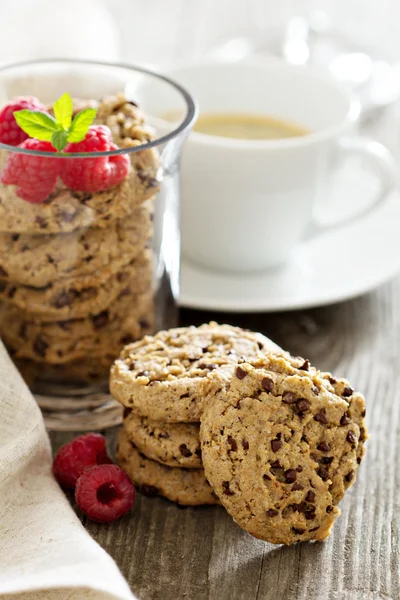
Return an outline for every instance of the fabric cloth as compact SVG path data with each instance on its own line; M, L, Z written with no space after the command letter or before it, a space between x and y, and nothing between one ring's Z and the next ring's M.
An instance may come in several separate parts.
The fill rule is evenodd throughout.
M86 532L51 473L51 448L40 411L32 395L0 342L0 599L47 600L130 600L135 599L113 560Z

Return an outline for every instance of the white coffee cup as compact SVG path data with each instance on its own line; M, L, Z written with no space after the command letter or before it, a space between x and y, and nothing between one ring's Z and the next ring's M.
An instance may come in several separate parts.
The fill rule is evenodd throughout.
M204 267L224 271L245 272L256 271L278 266L286 262L302 239L322 234L360 218L383 202L395 180L395 165L385 146L364 138L349 137L359 113L359 106L346 88L332 78L307 67L292 66L280 61L267 62L223 63L202 63L170 70L167 74L186 87L198 102L200 113L245 113L264 114L297 123L312 132L304 136L274 140L243 140L218 137L192 132L185 146L182 162L182 252L184 257ZM358 154L367 159L380 180L380 188L374 203L356 215L328 224L319 224L314 215L316 205L335 182L333 175L338 162L352 154Z

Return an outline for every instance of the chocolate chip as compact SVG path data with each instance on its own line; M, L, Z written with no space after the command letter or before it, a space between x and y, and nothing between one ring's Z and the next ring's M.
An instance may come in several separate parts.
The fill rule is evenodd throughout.
M140 492L144 495L150 497L156 496L159 492L158 488L154 486L144 484L140 486Z
M0 277L8 277L7 271L1 266L0 267Z
M263 377L261 384L264 390L268 392L271 392L273 388L273 381L271 378L267 377L265 377L264 379Z
M321 464L324 464L329 465L333 461L334 457L330 456L332 457L322 457L320 460Z
M234 495L234 492L231 490L230 489L229 481L223 481L222 483L223 491L224 495L230 496Z
M341 417L340 424L342 426L348 425L351 421L351 420L348 414L346 413Z
M336 378L335 378L331 376L330 378L329 376L329 382L333 385L337 383L337 382Z
M170 438L170 434L167 432L160 432L158 436L158 438L163 439L168 439Z
M13 241L18 241L18 240L20 236L20 234L14 234L11 236Z
M357 463L360 464L361 464L362 458L360 457L357 458Z
M366 431L362 426L360 429L360 434L359 441L361 442L365 441L366 437Z
M123 415L123 419L125 419L131 414L132 410L131 408L125 407L124 406Z
M46 220L42 217L40 216L36 216L35 221L39 226L42 229L46 228L47 226Z
M316 472L317 472L317 475L324 481L326 481L328 479L329 475L328 470L324 467L319 467Z
M270 509L266 511L267 516L270 517L274 517L278 515L278 511L274 509Z
M347 482L351 482L353 480L354 476L354 472L352 469L350 472L346 474L344 478L346 481Z
M297 368L300 370L308 371L310 366L310 363L308 359L306 359L303 364L303 365Z
M181 453L184 457L190 457L192 456L192 452L190 450L186 445L187 444L181 444L179 447L179 449Z
M342 395L344 397L348 397L352 395L354 391L351 387L347 386L343 389L341 396Z
M296 400L296 396L294 393L289 391L285 391L282 396L282 401L287 404L291 404L295 402Z
M314 492L310 490L307 494L305 498L306 501L309 502L314 502L316 496L315 492Z
M320 394L319 393L319 391L318 387L314 386L312 389L312 392L316 395Z
M149 376L149 372L146 370L142 370L144 371L141 371L137 373L137 377L147 377Z
M285 482L288 483L294 483L296 480L297 474L295 470L293 469L289 469L285 471Z
M328 443L324 441L317 445L317 449L321 451L322 452L328 452L330 450L330 446L327 444Z
M310 403L308 400L304 399L299 399L296 404L298 412L302 414L306 412L310 409Z
M311 506L313 507L308 507L303 510L304 514L307 520L311 520L315 518L316 514L316 510L315 507Z
M73 301L77 298L78 294L75 290L63 290L53 298L51 304L56 308L60 309L70 305Z
M264 480L269 481L271 480L271 477L269 475L265 474L264 473L263 478Z
M328 422L328 420L324 409L322 409L322 410L315 414L314 416L314 420L322 424L327 424Z
M247 451L249 448L249 442L247 440L243 439L242 440L242 446L245 451Z
M346 439L349 443L354 444L356 444L357 440L357 438L354 432L350 430L349 430L347 434Z
M300 466L297 466L296 470L299 474L300 473L303 471L303 467L299 465Z
M240 367L237 367L236 372L236 376L239 380L243 380L246 377L247 373L247 372Z
M92 317L92 322L95 329L100 329L104 327L109 321L109 314L108 310L104 310L104 311L95 316Z
M364 418L366 415L366 409L364 409L361 413L361 417Z
M327 506L326 508L326 512L329 513L333 511L333 506Z
M265 347L264 346L259 340L257 343L257 345L259 349L260 350L261 350Z
M45 340L39 336L34 340L33 347L35 353L44 358L46 354L46 352L49 346L47 342L45 342Z
M7 287L7 282L3 280L0 280L0 292L3 292Z
M301 528L292 527L292 530L295 534L300 535L304 534L306 530Z
M186 398L190 397L190 393L188 392L180 395L180 399Z
M218 365L214 364L205 364L203 363L198 365L199 368L202 369L214 370L218 368Z
M119 339L120 340L122 345L126 345L131 343L135 341L135 339L132 335L128 334Z
M237 443L236 441L233 437L229 435L227 439L228 442L231 447L231 451L236 451L237 449Z
M12 286L8 291L8 292L7 296L11 299L13 298L17 290L18 289L14 286Z
M271 463L271 467L274 469L283 469L283 467L279 461L278 460Z
M292 487L292 491L293 491L303 490L304 489L303 485L299 484L301 483L295 482Z
M271 447L273 452L277 452L282 446L282 442L279 440L275 439L271 441Z
M142 329L148 329L150 328L150 324L148 320L144 318L143 318L139 320L139 324Z

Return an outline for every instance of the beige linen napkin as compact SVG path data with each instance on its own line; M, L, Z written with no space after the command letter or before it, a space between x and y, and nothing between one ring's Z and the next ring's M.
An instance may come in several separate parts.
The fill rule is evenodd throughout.
M31 600L103 600L107 599L130 600L134 598L113 560L85 531L51 474L51 450L40 411L29 391L0 341L0 598Z

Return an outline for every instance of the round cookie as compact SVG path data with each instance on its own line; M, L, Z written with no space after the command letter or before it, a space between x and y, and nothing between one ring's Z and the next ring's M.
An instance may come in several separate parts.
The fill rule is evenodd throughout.
M198 423L166 423L142 417L129 409L125 409L124 427L130 440L135 444L139 451L149 458L171 467L198 469L202 468L201 454Z
M28 385L33 388L35 393L39 390L35 385L39 385L43 382L52 384L63 385L63 381L69 384L76 384L77 386L90 384L99 385L107 384L108 382L110 368L116 356L106 354L100 357L90 357L84 358L68 363L54 365L42 363L27 359L22 359L14 358L12 350L9 352L22 376Z
M122 429L119 435L119 442L117 454L117 462L144 494L149 495L160 495L172 501L182 505L192 505L217 504L218 502L201 469L184 469L165 466L142 455L129 439L126 431Z
M0 277L18 284L39 287L46 286L56 279L85 276L107 268L116 270L135 259L144 249L152 233L152 220L153 200L149 200L141 205L123 221L110 224L105 236L104 230L91 228L70 233L54 235L41 235L0 233Z
M231 375L239 358L244 357L253 358L276 346L262 335L227 325L219 325L214 322L197 327L185 327L158 332L154 337L147 336L138 342L127 346L111 369L110 390L115 399L127 407L134 407L138 413L158 421L175 422L198 422L202 413L203 403L214 395L224 380ZM211 377L211 373L217 373L218 377Z
M102 192L77 192L67 188L59 182L54 190L46 201L40 204L32 204L21 199L15 194L15 186L0 184L0 231L4 232L40 234L72 232L77 229L90 227L101 228L109 228L110 221L124 219L130 215L136 206L153 196L157 191L156 185L149 187L148 179L143 180L143 176L139 168L137 172L133 167L127 178L118 185ZM4 151L0 151L0 165L5 161ZM154 182L157 168L154 164L152 169Z
M201 421L200 433L203 463L207 478L223 505L240 526L256 537L273 543L289 545L299 541L326 539L339 512L337 505L349 486L354 482L356 470L362 457L366 431L364 422L365 404L363 397L353 391L345 380L336 381L335 386L329 382L329 375L321 374L307 362L285 355L271 354L251 362L239 364L231 381L205 408Z
M151 250L146 250L131 263L122 267L119 271L115 271L113 265L97 273L76 278L67 278L55 281L44 288L34 288L16 285L4 279L0 279L0 300L11 304L32 315L43 322L77 319L102 312L116 299L129 281L135 281L135 292L139 294L151 289L152 273Z
M86 356L99 357L106 354L116 357L126 343L139 339L154 330L154 307L152 293L135 296L134 289L130 290L129 281L123 292L110 306L99 314L76 320L42 323L30 320L28 314L11 305L0 303L0 333L5 344L14 351L14 358L27 359L54 364L64 364Z

